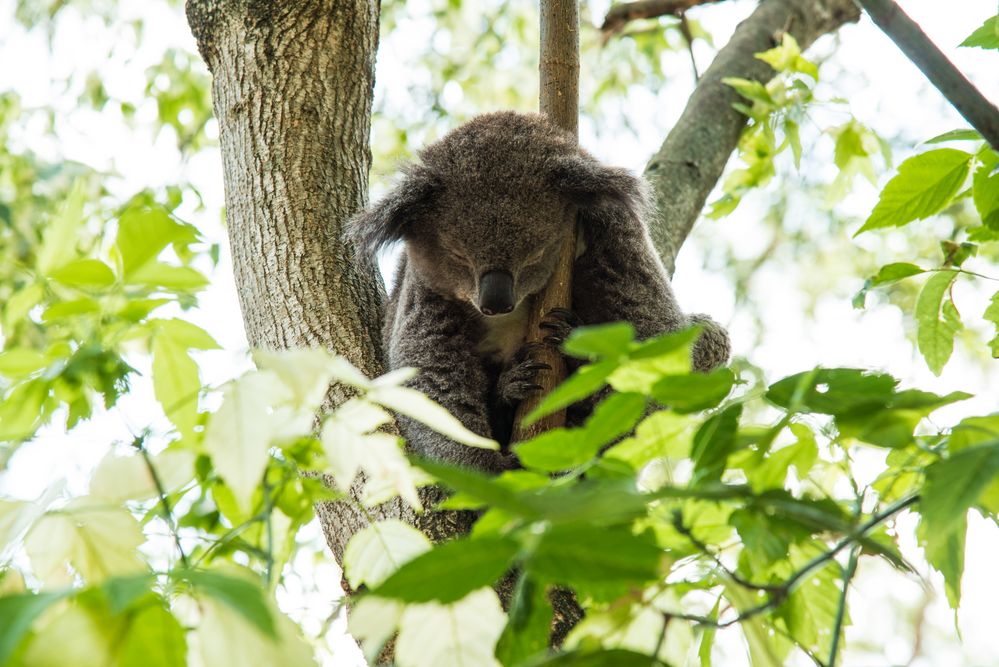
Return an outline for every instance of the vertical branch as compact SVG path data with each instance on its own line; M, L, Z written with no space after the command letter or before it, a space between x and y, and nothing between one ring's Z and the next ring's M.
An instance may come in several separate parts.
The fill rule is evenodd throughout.
M578 0L541 0L540 89L540 111L557 126L574 137L578 137L579 31ZM539 325L545 314L554 308L567 308L571 307L572 271L576 247L576 207L568 206L565 211L566 221L565 227L571 230L563 244L556 269L548 285L533 299L527 330L527 339L531 342L540 342L544 335ZM520 426L523 417L537 405L543 395L551 391L566 375L565 364L560 351L543 346L535 357L551 366L551 370L540 372L537 380L543 389L538 395L522 402L517 410L512 441L522 441L540 433L564 425L565 411L552 414L525 428Z

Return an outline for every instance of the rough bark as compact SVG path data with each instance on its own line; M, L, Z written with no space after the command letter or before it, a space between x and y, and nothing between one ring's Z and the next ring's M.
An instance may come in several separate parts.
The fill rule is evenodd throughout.
M852 0L764 0L748 19L741 23L700 80L677 123L646 167L645 176L652 186L656 205L651 227L652 238L670 274L674 272L676 256L703 208L709 194L718 181L746 123L746 118L731 106L741 99L732 88L722 83L724 77L735 77L766 82L775 74L770 66L753 55L777 44L783 31L790 32L804 50L821 36L859 18L859 11Z
M370 154L368 144L378 30L378 0L304 0L280 3L236 1L189 0L187 8L188 19L202 55L213 75L213 102L220 129L228 228L238 294L250 346L277 349L318 345L343 355L370 376L383 373L380 338L383 286L375 268L341 240L342 225L366 202ZM345 503L319 507L323 528L338 562L348 537L368 522ZM397 516L413 520L412 513L400 500L375 510L374 517ZM335 404L347 396L335 387L329 399Z

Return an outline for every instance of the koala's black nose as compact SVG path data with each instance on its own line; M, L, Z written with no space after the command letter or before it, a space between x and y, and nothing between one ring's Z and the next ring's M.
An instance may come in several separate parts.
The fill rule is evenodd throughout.
M481 276L479 284L479 310L486 315L495 315L509 313L514 309L514 300L513 277L509 272L501 270L493 270L485 273Z

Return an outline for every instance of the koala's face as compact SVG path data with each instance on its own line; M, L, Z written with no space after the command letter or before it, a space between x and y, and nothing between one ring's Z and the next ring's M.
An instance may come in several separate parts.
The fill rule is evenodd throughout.
M449 183L436 199L432 212L424 218L418 232L410 234L406 240L410 265L424 283L438 293L470 303L486 316L500 315L510 312L526 297L539 291L546 285L554 270L562 244L569 229L566 217L567 201L554 192L536 189L528 190L469 179L464 183Z
M422 283L443 296L471 303L486 316L508 314L526 297L541 290L552 276L563 241L570 230L566 213L570 204L582 211L598 205L622 206L635 215L642 199L639 181L625 171L603 166L577 148L574 141L538 115L501 112L477 117L421 151L421 163L403 168L404 177L384 199L352 220L353 238L370 252L397 240L405 240L410 270L414 271Z

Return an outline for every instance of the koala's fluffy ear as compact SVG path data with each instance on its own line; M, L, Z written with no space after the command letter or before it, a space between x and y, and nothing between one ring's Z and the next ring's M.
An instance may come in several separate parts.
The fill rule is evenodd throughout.
M636 214L645 206L645 187L642 181L625 169L607 166L602 164L586 154L563 156L556 160L550 172L550 182L554 189L580 208L584 209L603 204L624 206Z
M354 216L348 224L348 236L363 250L372 255L385 245L404 239L414 223L429 213L433 207L435 195L444 187L439 178L427 167L420 165L408 165L402 169L404 176L380 201Z

